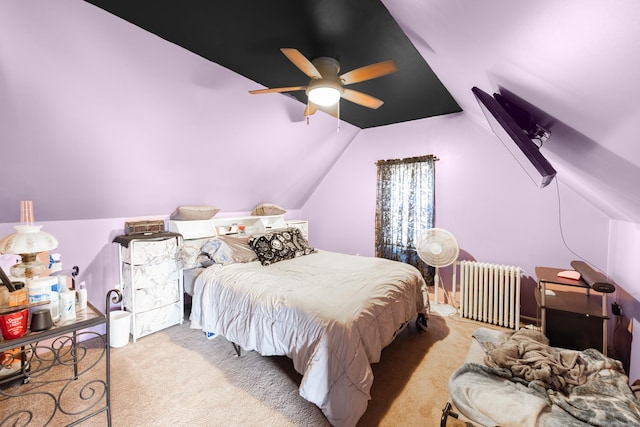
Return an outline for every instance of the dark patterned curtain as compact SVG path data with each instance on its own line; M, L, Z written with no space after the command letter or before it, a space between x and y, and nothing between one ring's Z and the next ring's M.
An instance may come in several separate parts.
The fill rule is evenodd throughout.
M435 163L438 159L433 155L403 159L383 160L377 162L377 195L376 218L376 256L408 263L417 267L422 273L428 285L433 285L433 279L434 269L421 261L416 251L416 243L421 232L434 226L435 195Z

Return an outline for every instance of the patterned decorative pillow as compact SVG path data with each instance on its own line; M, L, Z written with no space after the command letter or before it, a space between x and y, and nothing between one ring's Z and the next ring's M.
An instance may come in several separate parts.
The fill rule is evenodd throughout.
M258 237L254 237L249 240L249 244L256 254L263 267L281 261L311 254L318 251L314 248L309 246L308 242L302 235L298 228L292 227L290 228L276 230L262 235Z

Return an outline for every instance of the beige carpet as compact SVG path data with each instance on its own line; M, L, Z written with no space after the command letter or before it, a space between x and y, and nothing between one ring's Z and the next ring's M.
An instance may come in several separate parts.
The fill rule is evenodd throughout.
M113 426L329 426L319 408L299 397L298 390L301 376L294 371L291 361L285 357L263 357L254 352L243 352L242 357L237 357L231 344L221 337L208 341L202 332L190 329L188 321L181 325L172 327L140 339L121 348L111 349L111 409ZM471 333L478 327L487 327L486 324L462 320L457 316L446 318L433 314L429 320L429 331L421 332L412 324L401 333L391 345L384 349L380 362L373 365L374 383L368 408L357 426L438 426L448 396L447 381L452 372L463 362L469 347ZM86 426L106 426L106 417L102 414L81 425ZM69 420L56 418L51 425L65 425ZM447 426L463 425L451 419ZM10 407L0 408L0 418ZM97 374L104 373L104 367L98 367Z
M301 376L294 371L291 361L285 357L263 357L254 352L244 352L239 359L235 354L232 345L222 337L207 341L202 332L189 329L189 322L181 326L175 326L112 351L112 419L115 426L166 426L179 425L202 426L328 426L327 421L319 409L297 395ZM429 321L429 332L420 332L413 324L403 331L392 344L383 351L381 361L373 366L375 379L368 408L358 426L438 426L448 395L447 382L450 375L463 361L469 347L471 332L483 324L432 315Z

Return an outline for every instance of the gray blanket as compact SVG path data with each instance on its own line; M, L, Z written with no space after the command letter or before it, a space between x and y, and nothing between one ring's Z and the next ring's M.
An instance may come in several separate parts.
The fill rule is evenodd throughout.
M465 363L450 377L449 386L452 401L463 415L482 426L560 426L567 427L592 425L617 427L640 425L640 404L633 394L619 362L605 356L593 348L578 352L574 355L550 347L529 331L520 333L511 341L512 335L481 328L473 334L487 354L486 361L494 366L476 363ZM514 357L521 351L525 358Z
M485 349L490 346L486 355L485 362L487 366L495 368L504 368L510 370L515 377L521 378L529 382L535 381L545 388L560 391L564 391L571 386L584 384L589 374L589 367L581 356L579 352L574 350L559 349L549 346L549 341L541 332L527 329L522 329L515 332L505 341L497 345L485 342Z

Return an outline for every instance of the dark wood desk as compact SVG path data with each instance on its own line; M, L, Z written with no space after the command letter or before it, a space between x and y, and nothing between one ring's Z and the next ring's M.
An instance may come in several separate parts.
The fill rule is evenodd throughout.
M541 267L535 267L538 284L535 294L538 311L539 324L543 333L549 338L551 345L579 350L591 347L600 350L603 354L607 355L607 294L593 291L584 281L561 278L556 275L564 269Z

